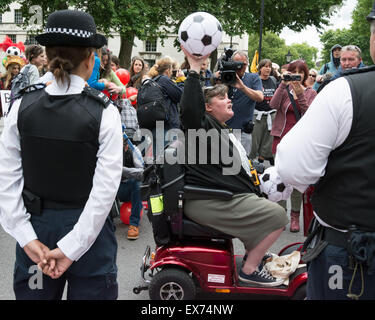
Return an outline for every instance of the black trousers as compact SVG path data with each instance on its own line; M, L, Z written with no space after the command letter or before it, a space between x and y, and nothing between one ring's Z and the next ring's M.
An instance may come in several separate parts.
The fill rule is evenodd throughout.
M348 300L347 294L349 293L350 284L352 281L352 288L351 293L359 295L363 288L363 293L360 298L362 300L375 300L375 274L371 275L367 274L367 268L363 267L363 280L361 277L361 272L359 267L355 273L354 270L349 269L349 260L347 250L344 248L332 245L328 245L319 255L316 259L312 260L308 265L307 300Z
M31 261L22 248L17 243L13 286L16 299L27 300L33 300L37 299L48 300L61 299L62 297L65 285L67 282L67 299L72 300L115 300L118 296L117 269L116 263L117 249L117 242L115 236L115 227L112 220L108 217L99 235L94 243L88 251L77 261L73 262L69 269L58 279L53 280L49 277L44 275L36 270L35 263ZM52 250L57 247L56 243L73 229L83 209L61 210L45 209L41 215L32 215L31 222L39 240Z

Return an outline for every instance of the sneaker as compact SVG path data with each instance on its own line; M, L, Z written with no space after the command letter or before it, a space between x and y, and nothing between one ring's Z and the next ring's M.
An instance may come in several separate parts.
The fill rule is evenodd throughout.
M262 259L260 265L258 266L263 267L263 265L270 261L272 261L272 257L273 257L272 253L271 253L268 251L267 251ZM243 256L242 265L242 266L244 265L246 261L248 256L247 253Z
M138 239L139 235L139 228L135 226L131 225L130 224L128 231L127 238L133 240Z
M260 271L258 267L252 274L248 275L243 272L241 268L238 277L240 281L250 284L257 285L265 287L271 287L280 286L284 281L284 279L275 278L264 268L263 267Z

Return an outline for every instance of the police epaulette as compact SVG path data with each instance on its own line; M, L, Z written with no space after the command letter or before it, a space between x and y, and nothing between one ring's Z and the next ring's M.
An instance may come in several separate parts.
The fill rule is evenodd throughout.
M12 96L12 94L10 100L11 100L11 104L10 107L13 103L14 101L20 98L26 93L27 93L43 89L46 87L46 84L42 83L38 83L34 84L27 86L24 88L20 90ZM10 108L9 107L9 112L10 110Z
M355 68L346 70L343 72L343 76L346 76L356 74L364 73L368 72L375 71L375 65L370 66L361 68Z
M46 84L42 83L37 83L27 86L19 91L18 93L21 97L24 93L27 93L43 89L46 87Z
M92 87L86 86L83 91L82 93L87 95L102 103L105 109L106 108L111 104L111 101L104 93L93 88Z

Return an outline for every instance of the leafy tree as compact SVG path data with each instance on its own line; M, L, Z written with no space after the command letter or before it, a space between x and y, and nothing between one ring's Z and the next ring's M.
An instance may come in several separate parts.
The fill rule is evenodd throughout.
M284 39L281 39L276 33L266 32L263 37L262 46L262 58L267 58L281 66L287 63L286 58L286 54L290 51L292 56L292 60L300 58L304 59L309 67L310 68L314 67L317 55L318 49L314 47L310 46L305 42L301 44L292 44L291 46L287 46ZM258 34L251 34L249 37L249 49L250 61L252 58L252 54L254 54L255 50L258 50L259 36Z
M322 45L323 43L322 58L324 62L326 62L330 61L331 48L336 44L339 44L343 46L346 45L350 44L357 45L356 39L354 34L348 29L339 29L335 30L328 30L324 32L320 38Z
M311 46L306 42L304 42L300 44L293 44L289 47L297 52L298 56L297 58L302 58L300 59L306 60L305 61L309 68L314 68L316 63L318 50L316 47Z
M369 24L366 19L366 17L371 10L373 0L358 0L357 4L352 14L353 23L345 29L328 30L321 35L320 39L323 45L322 56L324 61L330 61L330 50L334 44L347 45L357 45L361 49L363 61L366 65L372 65L373 63L369 51L369 45L370 31Z
M151 37L161 37L166 36L167 32L165 28L160 26L167 25L168 10L167 5L169 1L165 0L110 0L106 1L100 0L71 0L67 1L57 0L21 0L22 12L25 19L24 27L26 28L30 17L29 8L33 5L40 5L43 10L43 20L45 23L47 15L56 10L65 9L72 7L89 12L94 18L98 29L110 37L113 32L118 32L121 38L120 55L120 63L126 66L130 66L131 53L135 36L142 40Z
M373 0L358 0L357 4L353 12L352 17L353 21L351 25L351 31L355 36L356 41L357 45L361 48L363 60L366 65L372 65L373 63L370 54L369 42L370 34L370 29L369 24L365 17L370 13L373 4Z
M114 31L119 32L121 38L120 61L127 66L130 61L131 53L135 36L141 39L165 37L168 32L176 32L182 20L189 14L196 11L206 11L216 16L221 22L226 33L230 35L240 35L244 33L250 33L257 32L259 28L259 16L261 0L109 0L105 1L101 0L19 0L22 6L24 17L29 18L28 8L32 5L40 5L43 9L44 18L52 11L70 6L82 9L92 14L99 28L108 35ZM284 26L296 31L302 30L306 25L314 25L320 28L327 23L333 9L342 4L343 0L320 0L318 5L312 0L294 0L282 1L264 0L265 7L264 22L264 30L279 32ZM1 0L0 11L6 9L11 0Z

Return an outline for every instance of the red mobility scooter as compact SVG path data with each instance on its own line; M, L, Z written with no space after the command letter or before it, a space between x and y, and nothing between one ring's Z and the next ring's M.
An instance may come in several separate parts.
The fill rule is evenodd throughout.
M151 253L151 247L147 246L141 266L141 275L145 282L144 286L134 287L133 292L137 294L144 290L149 290L150 300L192 300L200 293L233 294L248 294L249 299L253 298L300 299L305 299L307 276L306 267L299 268L289 278L289 284L271 288L259 287L245 284L238 279L238 272L242 262L243 256L235 255L232 242L233 237L208 227L200 225L183 215L185 199L231 199L233 195L230 191L210 189L188 185L184 185L183 178L184 174L182 166L177 164L172 165L165 164L152 167L154 174L154 183L162 181L163 185L156 194L163 194L164 202L164 209L162 213L157 215L149 213L153 229L156 246L155 252ZM294 243L283 249L278 255L285 255L302 248L302 243ZM169 147L165 151L164 157L169 153L176 155L176 149Z

